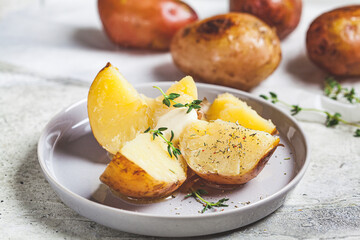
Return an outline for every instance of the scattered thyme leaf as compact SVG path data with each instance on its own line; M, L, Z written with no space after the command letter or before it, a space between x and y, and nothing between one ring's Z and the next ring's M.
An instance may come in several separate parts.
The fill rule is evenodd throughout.
M201 212L202 213L204 213L206 210L211 209L214 207L227 207L229 206L223 203L229 200L228 198L223 198L217 201L216 203L207 201L201 196L208 194L206 190L202 189L195 190L197 191L192 190L192 192L186 195L185 198L192 197L193 197L198 201L203 204L204 207L203 208Z
M289 111L291 111L291 115L293 115L293 116L299 113L302 109L302 108L298 106L300 105L292 105L292 109Z
M258 96L260 96L260 97L266 100L270 99L265 95L262 94Z
M354 137L360 137L360 129L356 129L355 134L354 132Z
M271 98L275 98L276 99L277 98L277 94L273 92L269 92L269 93L271 97Z

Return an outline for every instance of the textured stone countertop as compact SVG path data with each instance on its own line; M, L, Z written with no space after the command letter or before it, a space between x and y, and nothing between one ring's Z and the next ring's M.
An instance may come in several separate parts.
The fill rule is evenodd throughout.
M101 31L101 25L97 15L95 1L49 1L31 1L16 10L4 12L0 20L0 210L0 239L143 239L152 238L109 229L83 217L62 203L45 179L38 162L37 151L37 144L41 131L54 114L75 101L85 98L90 84L97 72L109 61L120 68L129 81L135 84L150 81L179 80L183 74L172 65L170 54L123 50L115 48ZM199 238L202 239L339 239L360 239L360 139L352 136L354 128L341 126L332 129L315 122L299 122L306 132L311 146L311 163L303 179L286 200L284 205L274 213L264 219L245 227L224 233ZM313 1L309 0L305 2L303 18L299 27L293 34L282 43L283 60L278 70L268 79L252 92L257 93L273 90L280 94L290 89L301 89L312 92L321 92L321 82L325 74L310 63L306 57L304 38L308 23L318 14L335 6L343 5L346 1ZM227 5L215 1L196 0L190 1L199 12L202 17L226 11ZM350 83L360 90L359 81Z

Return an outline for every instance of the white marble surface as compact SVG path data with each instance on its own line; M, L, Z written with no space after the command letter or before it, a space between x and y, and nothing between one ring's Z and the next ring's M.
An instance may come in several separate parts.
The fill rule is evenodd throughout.
M0 150L0 239L127 239L150 238L117 231L99 225L78 215L60 201L43 177L37 159L36 147L41 130L54 114L69 104L86 97L88 88L98 70L109 60L120 69L130 82L135 83L154 81L177 80L183 75L173 66L169 53L156 53L118 49L110 43L102 32L96 9L96 1L32 1L15 10L13 6L0 15ZM330 129L319 123L301 122L311 142L311 164L304 178L288 198L283 207L265 219L244 228L203 238L238 239L360 239L360 139L352 137L353 128L342 126ZM337 6L359 1L318 1L306 0L304 6L304 14L300 25L296 31L282 43L283 60L276 72L257 88L253 90L254 94L263 93L272 90L281 94L292 89L301 89L315 93L320 92L322 79L326 75L311 64L307 58L304 46L305 32L310 21L319 13ZM188 0L203 17L227 10L227 4L223 1ZM359 80L345 83L360 88ZM7 6L5 2L0 2L2 6Z

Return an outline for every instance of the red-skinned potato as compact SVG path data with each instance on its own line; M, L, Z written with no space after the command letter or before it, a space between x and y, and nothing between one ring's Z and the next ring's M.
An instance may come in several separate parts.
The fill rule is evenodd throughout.
M140 1L134 0L98 0L98 7L100 18L103 24L105 31L110 39L115 43L121 46L126 47L160 50L168 50L172 37L179 29L192 22L198 19L196 12L189 6L183 2L175 0L144 0Z
M316 18L311 24L308 30L306 40L307 51L309 57L316 65L333 75L340 76L360 76L360 5L355 6L349 6L336 9L325 13Z
M258 17L271 26L275 27L278 35L280 39L284 39L288 35L296 28L300 20L302 9L302 0L230 0L230 11L239 12L244 12L249 13Z

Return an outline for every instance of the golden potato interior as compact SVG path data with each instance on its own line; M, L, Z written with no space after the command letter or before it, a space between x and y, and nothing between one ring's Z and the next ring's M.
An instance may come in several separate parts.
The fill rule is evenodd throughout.
M119 153L112 160L100 178L101 181L115 191L126 196L137 198L157 198L167 196L177 189L186 180L186 163L180 155L177 160L174 156L172 158L167 151L167 145L162 139L158 138L153 139L150 133L139 134L135 139L126 143Z
M178 82L176 82L165 92L168 96L171 93L176 93L180 94L180 97L176 98L175 101L183 104L192 102L192 101L197 99L198 97L197 88L195 83L192 77L188 76L182 79ZM163 102L164 97L161 95L154 99L149 99L148 102L152 109L152 113L154 121L155 123L158 119L158 118L174 108L175 107L170 107L170 108L163 104L162 100Z
M120 73L117 69L109 63L97 75L90 88L88 95L88 113L90 125L93 133L99 144L112 154L116 154L127 141L134 139L139 132L144 131L147 127L152 125L151 111L147 103L138 93L133 87Z
M206 118L209 120L214 120L219 119L232 122L237 122L245 128L249 128L255 130L264 131L268 133L273 134L277 132L276 127L271 120L267 120L263 118L245 102L228 93L225 93L218 96L210 106L209 110L206 113Z
M256 177L263 168L268 158L276 148L279 142L279 138L265 132L248 129L234 123L217 120L213 122L208 122L199 120L187 126L180 138L180 149L189 167L197 173L201 177L211 182L222 184L243 184Z

